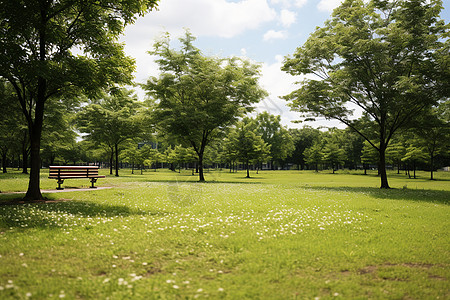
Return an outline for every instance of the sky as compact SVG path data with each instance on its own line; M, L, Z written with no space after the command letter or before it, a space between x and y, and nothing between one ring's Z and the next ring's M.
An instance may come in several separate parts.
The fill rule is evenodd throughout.
M157 76L159 72L154 60L147 52L152 49L155 40L166 32L170 33L172 39L175 40L184 34L186 28L198 39L193 43L205 55L226 57L239 56L261 64L261 72L260 85L270 94L256 106L256 112L267 111L272 114L281 116L282 124L290 128L298 128L307 125L317 128L325 126L342 128L346 127L337 121L330 121L320 118L314 122L292 123L299 118L299 114L290 110L285 100L278 98L298 88L294 83L300 80L280 70L285 56L293 54L307 39L317 26L322 26L341 1L337 0L160 0L157 10L153 10L127 27L121 41L125 43L125 52L136 60L135 82L144 84L150 76ZM441 17L448 23L450 19L450 0L445 0ZM140 99L145 97L144 92L136 88Z

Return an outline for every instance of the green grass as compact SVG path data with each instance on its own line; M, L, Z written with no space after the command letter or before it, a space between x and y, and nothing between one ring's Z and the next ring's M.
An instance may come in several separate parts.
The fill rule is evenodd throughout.
M436 181L428 180L429 173L420 173L416 181L394 173L389 174L392 190L379 190L379 177L372 174L366 176L349 172L337 174L291 171L264 171L250 179L245 179L245 173L211 172L206 174L207 183L196 183L197 178L186 171L179 174L163 170L132 175L125 169L119 178L112 176L99 180L97 186L115 186L111 189L44 194L50 199L67 199L56 203L0 206L0 299L193 299L197 298L234 299L450 299L450 253L449 221L450 177L447 173L436 173ZM0 174L0 188L1 192L26 190L27 178L21 173ZM66 180L64 187L88 187L89 180ZM56 183L43 172L42 189L56 188ZM0 202L17 198L18 194L0 195Z

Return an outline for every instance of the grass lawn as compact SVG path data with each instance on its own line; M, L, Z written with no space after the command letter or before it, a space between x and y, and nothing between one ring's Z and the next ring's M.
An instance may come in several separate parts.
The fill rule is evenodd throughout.
M388 173L391 190L379 190L379 177L348 172L339 173L299 171L263 171L246 180L244 172L234 173L214 171L205 174L208 183L196 183L197 177L186 171L180 174L164 170L131 175L129 170L121 170L121 177L107 176L95 185L114 187L110 189L44 194L47 198L68 200L44 204L0 205L0 299L197 299L450 299L450 173L435 173L437 180L430 182L428 173L418 172L418 179L408 179L404 174ZM26 191L27 177L10 169L8 174L0 174L0 202L5 202L21 196L5 192ZM75 179L65 181L64 187L89 187L89 180ZM47 172L42 170L42 189L55 189L56 181L47 178Z

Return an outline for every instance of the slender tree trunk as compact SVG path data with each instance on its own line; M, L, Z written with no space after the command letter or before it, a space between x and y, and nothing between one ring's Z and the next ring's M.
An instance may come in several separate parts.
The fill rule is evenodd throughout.
M113 145L115 146L115 176L118 177L119 177L119 171L118 173L119 167L119 157L118 148L118 144Z
M416 179L416 163L417 162L413 161L413 178Z
M379 152L380 156L379 164L379 168L378 172L380 176L381 180L381 184L380 188L384 189L388 189L390 188L388 182L387 174L386 169L386 160L385 153L387 145L385 145L384 141L384 137L383 137L380 144L380 148Z
M28 174L28 157L29 153L28 148L28 135L26 130L24 130L24 134L22 142L22 173L24 174Z
M249 163L247 159L246 164L247 174L246 178L250 178L249 169Z
M433 174L434 170L434 156L435 155L431 154L430 161L430 180L434 180Z
M114 152L111 148L110 159L109 167L110 169L110 175L114 174L113 173L113 162Z
M203 159L203 154L204 154L202 150L204 149L201 149L198 154L198 164L199 178L199 182L204 182L205 180L204 176Z

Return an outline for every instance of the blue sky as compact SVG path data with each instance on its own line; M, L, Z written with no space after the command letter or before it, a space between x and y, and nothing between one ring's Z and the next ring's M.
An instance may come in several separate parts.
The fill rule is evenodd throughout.
M137 63L136 82L141 83L145 82L149 76L155 76L159 73L153 58L147 53L151 48L155 39L165 32L169 32L174 39L184 33L184 28L188 28L197 38L195 45L207 55L219 55L223 57L236 56L242 56L262 64L262 75L260 83L269 93L269 97L257 105L256 111L266 110L273 114L281 115L283 125L293 128L308 125L315 127L324 126L330 126L345 127L336 121L326 121L322 119L315 122L297 124L290 122L299 118L298 114L289 110L284 100L278 98L289 93L295 88L294 82L298 80L280 70L283 58L287 55L294 53L295 49L303 44L317 26L322 26L325 20L329 18L333 9L339 5L340 0L160 0L159 9L139 18L136 23L126 28L123 40L126 45L125 50L127 54L135 58ZM448 23L450 19L450 0L445 0L441 17ZM139 96L143 98L143 93L138 91Z

